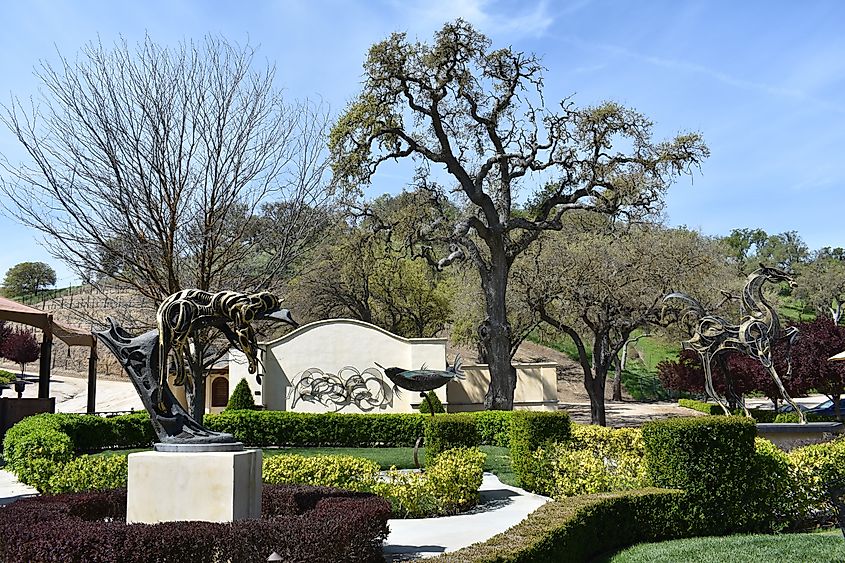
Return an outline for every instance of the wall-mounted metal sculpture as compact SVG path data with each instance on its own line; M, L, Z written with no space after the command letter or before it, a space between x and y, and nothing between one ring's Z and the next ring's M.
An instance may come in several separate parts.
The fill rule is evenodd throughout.
M345 366L335 374L324 372L318 368L310 368L296 375L291 382L287 397L290 401L290 408L294 408L299 400L325 405L339 411L350 405L354 405L362 411L367 412L377 409L385 409L393 405L394 392L389 384L384 380L381 372L374 368L368 368L362 371L352 366Z
M169 354L173 352L176 365L176 384L183 384L190 375L185 368L185 358L191 338L197 330L212 327L219 329L233 347L244 353L248 360L250 373L254 373L258 365L256 340L251 321L265 319L283 322L296 326L288 310L280 308L279 299L268 292L245 294L228 291L213 293L197 290L186 290L168 297L159 308L157 316L158 329L134 337L109 318L110 329L94 333L114 353L129 376L151 418L152 424L161 444L197 445L230 444L236 442L231 434L211 431L190 416L175 398L167 382Z
M716 393L713 385L711 364L714 358L720 354L731 351L739 352L758 359L774 380L782 396L798 413L800 423L806 423L804 414L789 395L783 385L772 360L772 345L778 341L785 339L787 343L787 376L791 375L791 364L789 360L789 350L797 338L798 328L790 326L782 330L777 312L764 298L762 288L765 283L775 283L787 282L794 287L794 280L786 272L760 264L760 268L751 273L747 278L741 297L743 315L738 324L733 324L724 318L706 311L697 300L681 292L670 293L664 297L664 305L673 298L686 302L686 308L681 318L690 322L692 337L682 345L698 353L704 370L706 394L718 402L726 414L730 412L723 398ZM751 416L745 405L741 403L746 416Z

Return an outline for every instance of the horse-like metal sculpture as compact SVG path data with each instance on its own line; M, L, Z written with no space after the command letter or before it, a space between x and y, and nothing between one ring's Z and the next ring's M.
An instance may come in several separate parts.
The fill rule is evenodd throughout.
M94 333L117 358L129 376L150 416L153 428L159 441L155 449L164 450L173 445L214 449L236 448L236 441L231 434L209 430L191 416L175 398L168 384L168 359L172 351L176 361L176 384L183 384L187 378L184 362L190 339L197 330L208 327L219 328L232 347L247 355L250 373L255 372L258 364L254 328L250 325L253 320L270 319L280 321L296 326L288 310L280 308L278 298L267 292L246 294L228 291L213 293L197 290L186 290L168 297L159 308L157 316L158 329L134 337L109 318L110 328Z
M683 300L687 306L682 318L686 318L693 327L691 338L683 343L684 348L693 350L699 355L704 370L706 394L718 402L726 414L731 414L723 398L717 394L713 385L711 361L720 354L731 350L758 359L774 380L782 396L798 413L800 423L806 423L804 414L787 392L775 367L772 357L772 346L777 342L785 339L787 343L787 376L791 375L790 350L798 335L798 329L791 326L783 329L780 324L778 313L763 297L762 288L765 283L776 283L787 282L793 287L795 283L789 274L781 270L760 264L760 268L748 275L742 294L742 316L738 324L733 324L721 316L706 311L697 300L684 293L676 292L666 295L663 300L664 304L673 299ZM739 401L747 417L751 415L743 402Z

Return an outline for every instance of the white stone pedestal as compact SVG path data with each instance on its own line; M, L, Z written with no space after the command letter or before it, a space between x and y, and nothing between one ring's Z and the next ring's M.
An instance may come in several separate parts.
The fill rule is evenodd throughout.
M262 466L262 450L247 450L232 452L145 452L130 454L128 460L127 523L153 523L169 521L194 521L227 522L250 518L259 518L261 514Z

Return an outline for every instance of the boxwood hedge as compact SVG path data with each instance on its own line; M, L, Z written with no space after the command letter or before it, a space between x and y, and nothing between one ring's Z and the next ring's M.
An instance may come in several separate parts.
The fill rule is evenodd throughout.
M686 532L678 516L682 506L682 494L678 491L653 489L582 496L546 503L518 524L486 541L431 559L439 563L466 563L567 562L578 563L638 542L671 539L683 536Z

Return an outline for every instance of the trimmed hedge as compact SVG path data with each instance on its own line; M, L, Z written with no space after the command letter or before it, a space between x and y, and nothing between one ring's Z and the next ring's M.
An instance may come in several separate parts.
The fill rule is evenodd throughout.
M439 563L489 563L544 562L555 563L563 561L574 563L590 560L595 557L639 542L658 541L683 537L686 529L678 524L678 515L682 502L682 493L678 491L654 489L646 489L630 492L582 496L546 503L517 525L485 541L433 559Z
M530 491L536 490L539 480L544 477L543 473L547 472L548 468L536 463L534 455L538 448L547 447L551 444L568 441L570 437L570 419L568 413L561 411L513 411L511 416L510 441L510 447L512 468L523 488Z
M375 414L329 413L302 413L282 411L227 411L222 413L205 415L204 424L212 430L231 433L246 445L253 447L305 447L316 446L339 447L368 447L377 446L390 447L413 446L417 438L423 435L425 422L431 415L395 413ZM512 411L481 411L454 415L475 420L479 441L471 445L491 445L503 447L509 447Z
M644 458L644 447L640 430L636 428L613 429L594 425L571 424L571 440L538 449L534 454L533 463L542 468L535 481L535 492L558 499L581 495L637 489L647 485Z
M426 395L428 400L424 399L423 398L418 409L419 413L424 414L431 414L431 409L428 402L430 401L433 406L433 410L435 414L444 413L446 412L442 403L434 391L429 391Z
M478 411L470 414L474 417L481 444L502 447L509 447L510 443L510 431L513 411Z
M474 447L480 444L480 439L474 417L463 414L443 414L425 418L424 429L424 439L426 458L426 464L433 462L438 454L448 449L463 447Z
M287 562L381 561L381 545L388 532L389 503L372 495L323 488L274 486L263 488L262 519L229 523L181 522L126 525L126 490L38 497L20 500L0 510L0 559L7 563L83 561L87 563L110 563L116 561L131 563L196 561L264 562L274 550Z
M257 411L241 410L206 415L203 422L209 429L233 434L238 440L251 447L265 447L276 446L299 447L323 446L332 447L413 446L417 438L423 435L423 420L431 415L408 414L301 413L284 411Z
M688 504L684 512L689 531L698 535L719 535L729 533L768 531L781 525L773 516L773 511L780 501L776 496L777 492L768 487L767 470L778 463L767 451L757 455L755 448L756 425L754 421L745 417L729 416L678 418L649 422L641 428L646 451L645 460L649 478L655 486L682 489Z
M59 413L55 414L44 413L28 417L19 422L6 432L3 445L6 465L24 483L35 487L41 491L49 491L51 478L76 454L112 448L124 449L151 446L156 439L147 412L134 414L105 418L93 415Z

